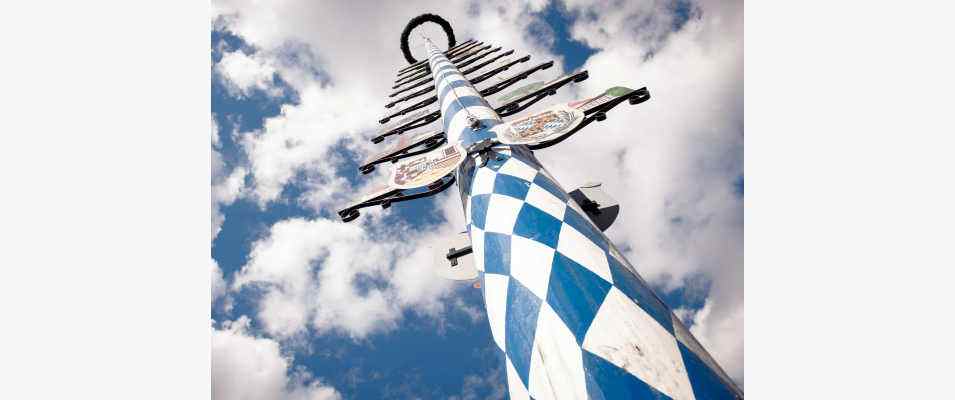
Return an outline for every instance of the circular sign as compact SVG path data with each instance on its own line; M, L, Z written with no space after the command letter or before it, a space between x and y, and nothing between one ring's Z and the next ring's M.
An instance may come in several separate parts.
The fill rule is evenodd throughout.
M558 104L540 113L499 125L495 130L500 142L506 144L533 144L540 143L568 132L579 125L584 118L584 113L578 109L572 108L564 104Z
M405 159L395 164L390 181L390 186L399 189L410 189L425 186L437 181L455 169L463 161L465 152L458 144L450 143L423 154Z

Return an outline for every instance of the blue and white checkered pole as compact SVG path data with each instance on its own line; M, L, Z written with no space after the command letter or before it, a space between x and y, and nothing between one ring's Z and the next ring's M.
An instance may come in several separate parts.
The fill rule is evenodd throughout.
M724 399L743 398L740 391L613 245L545 169L526 146L496 145L488 158L472 153L456 173L471 241L475 267L480 271L486 308L493 339L502 353L510 399ZM464 149L496 136L488 129L503 122L473 86L430 40L425 41L448 142L461 144Z

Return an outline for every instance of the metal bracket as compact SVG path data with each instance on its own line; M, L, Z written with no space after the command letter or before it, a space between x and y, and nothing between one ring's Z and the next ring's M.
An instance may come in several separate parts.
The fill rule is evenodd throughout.
M445 190L456 182L455 173L452 172L426 186L424 192L412 193L408 193L414 190L420 190L420 188L412 189L396 189L388 192L379 197L356 204L354 204L337 212L344 222L349 222L357 218L360 214L359 209L379 205L384 209L389 208L394 203L432 196Z
M490 159L493 153L495 160L501 160L501 155L493 151L493 147L500 144L497 142L489 138L490 139L485 139L472 145L468 150L468 155L477 154L481 157L481 162L480 166L484 167Z
M468 246L460 249L450 248L448 253L447 253L446 257L450 262L450 266L457 266L458 264L457 259L472 253L472 246Z

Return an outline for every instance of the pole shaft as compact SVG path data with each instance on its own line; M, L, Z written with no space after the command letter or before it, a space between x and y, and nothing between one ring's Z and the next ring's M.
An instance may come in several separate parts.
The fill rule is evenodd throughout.
M480 157L471 154L457 170L457 180L471 241L475 267L480 271L486 309L492 336L501 353L511 399L580 398L607 399L641 398L716 399L742 397L741 393L665 304L657 297L618 250L594 224L526 147L497 145L484 166ZM476 89L430 40L425 40L447 140L465 147L496 135L489 129L503 122ZM468 116L482 121L478 130L468 126Z

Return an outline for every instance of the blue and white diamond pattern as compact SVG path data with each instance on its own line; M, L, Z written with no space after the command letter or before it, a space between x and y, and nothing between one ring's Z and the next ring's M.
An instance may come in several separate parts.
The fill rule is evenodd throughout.
M482 276L485 304L493 340L502 353L510 399L737 399L725 374L653 292L632 267L525 146L495 146L495 154L483 166L480 158L473 155L458 168L458 180L473 251L474 264ZM448 140L466 146L492 136L490 129L502 120L443 54L429 42L430 60ZM468 114L481 121L485 128L472 131L467 125Z
M674 331L674 316L649 289L580 208L525 149L501 147L485 166L474 168L469 187L465 212L469 225L476 266L482 271L484 294L492 335L496 344L504 354L510 399L589 398L634 398L641 394L663 399L734 398L729 390L714 392L708 387L705 397L695 393L694 376L708 371L689 371L683 359L696 356Z

